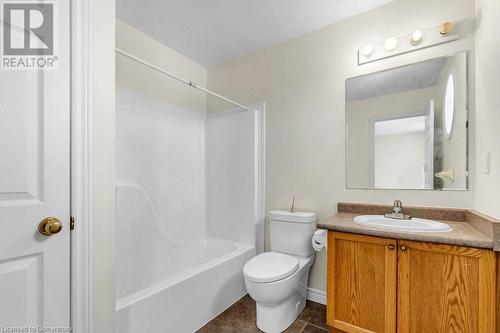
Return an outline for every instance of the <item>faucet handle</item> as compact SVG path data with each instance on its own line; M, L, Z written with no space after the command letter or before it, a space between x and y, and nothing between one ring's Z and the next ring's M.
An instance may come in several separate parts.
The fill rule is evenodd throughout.
M393 209L394 213L402 213L402 204L401 200L395 200L394 203Z
M403 211L403 206L401 200L395 200L394 202L393 209L392 213L384 214L385 217L395 219L401 219L408 220L412 218L410 215L405 215Z

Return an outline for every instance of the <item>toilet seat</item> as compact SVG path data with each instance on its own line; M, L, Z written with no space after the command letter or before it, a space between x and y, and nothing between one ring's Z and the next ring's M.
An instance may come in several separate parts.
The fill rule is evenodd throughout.
M264 283L265 282L273 282L288 277L298 270L299 266L299 262L297 258L293 256L276 252L266 252L258 255L246 263L243 269L244 277L252 281Z

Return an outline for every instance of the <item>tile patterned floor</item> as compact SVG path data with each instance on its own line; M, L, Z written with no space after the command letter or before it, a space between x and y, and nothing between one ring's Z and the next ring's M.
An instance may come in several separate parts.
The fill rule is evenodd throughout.
M255 303L248 294L196 332L199 333L257 333L261 332L257 327L255 323L256 317L256 312ZM307 301L307 305L299 317L285 332L288 333L324 333L329 331L326 325L326 306L316 303Z

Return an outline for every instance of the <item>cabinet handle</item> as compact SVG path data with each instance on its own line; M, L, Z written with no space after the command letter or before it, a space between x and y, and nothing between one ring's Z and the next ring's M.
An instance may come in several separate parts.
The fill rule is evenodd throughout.
M394 244L389 244L388 247L388 249L392 251L392 250L396 249L395 248Z
M401 245L400 248L401 251L406 251L407 250L407 246L405 245Z

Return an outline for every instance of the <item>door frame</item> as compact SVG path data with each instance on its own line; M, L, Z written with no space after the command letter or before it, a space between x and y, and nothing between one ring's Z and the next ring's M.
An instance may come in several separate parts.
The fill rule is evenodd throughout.
M70 322L74 333L115 332L114 261L114 241L115 209L114 205L115 183L114 145L115 139L114 125L115 81L115 0L71 0L71 168L71 215L76 224L71 233L71 273L71 301Z
M94 266L90 263L91 258L90 253L93 247L89 235L88 215L90 216L88 179L89 169L88 151L89 147L88 129L89 123L88 115L89 53L88 47L89 29L89 0L71 0L71 7L71 138L71 216L75 223L75 228L71 233L71 271L70 275L71 283L71 325L75 333L91 332L89 328L93 327L93 285L91 284Z

